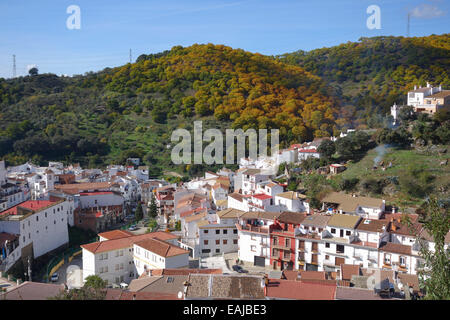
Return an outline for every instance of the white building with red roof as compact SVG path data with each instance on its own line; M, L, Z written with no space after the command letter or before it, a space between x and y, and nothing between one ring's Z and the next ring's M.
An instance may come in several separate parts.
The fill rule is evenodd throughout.
M177 236L166 232L156 232L139 235L131 235L127 232L117 230L98 234L102 241L82 245L83 271L83 279L91 275L98 275L109 284L129 283L133 279L138 278L145 270L167 268L184 268L188 267L189 257L189 252L177 246Z
M18 238L18 244L6 254L1 265L4 271L10 269L24 254L33 258L37 258L45 254L61 247L67 244L69 240L68 235L68 217L70 209L69 202L64 199L58 199L54 198L51 200L29 200L0 213L0 233L6 233Z

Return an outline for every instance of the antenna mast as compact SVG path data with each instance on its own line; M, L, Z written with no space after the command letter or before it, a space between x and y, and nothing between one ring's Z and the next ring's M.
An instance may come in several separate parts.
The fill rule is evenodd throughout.
M16 57L14 53L13 55L13 78L17 77L16 76Z
M408 11L407 24L407 37L410 37L410 14Z
M129 59L131 65L132 62L132 51L130 48L129 53Z

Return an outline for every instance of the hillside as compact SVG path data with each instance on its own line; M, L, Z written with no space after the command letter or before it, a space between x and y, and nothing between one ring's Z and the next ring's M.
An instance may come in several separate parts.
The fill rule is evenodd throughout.
M148 162L169 165L170 150L165 147L169 144L171 131L178 127L192 128L191 123L197 119L205 119L204 129L209 127L226 128L280 128L280 138L286 142L310 139L314 136L327 136L336 132L335 120L338 114L336 103L320 78L312 75L299 67L288 65L264 56L230 48L225 46L207 44L184 48L179 46L157 55L141 55L134 64L73 77L60 77L50 74L22 77L10 80L0 79L0 154L13 164L33 158L37 161L50 159L82 162L91 165L99 165L111 162L121 162L129 156L139 156Z
M406 94L415 84L425 86L427 81L435 85L441 84L445 88L450 88L450 34L408 38L388 36L384 37L362 38L357 42L348 42L334 47L317 49L308 52L300 51L286 54L276 57L281 61L302 67L306 70L322 78L335 88L343 106L342 115L344 119L358 119L353 125L369 124L372 128L380 125L382 121L382 115L389 111L389 107L395 102L399 104L406 102ZM342 126L351 125L340 122Z

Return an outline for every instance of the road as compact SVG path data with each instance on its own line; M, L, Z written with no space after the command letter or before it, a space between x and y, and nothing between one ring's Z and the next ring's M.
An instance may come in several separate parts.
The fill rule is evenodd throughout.
M58 270L57 272L59 276L59 280L53 283L62 284L66 283L68 278L75 279L75 276L79 276L80 275L75 273L80 271L75 271L77 270L81 270L82 273L82 257L83 256L79 255L74 257L74 258L70 263L66 263L61 266ZM80 278L76 278L77 281ZM78 285L74 285L75 288ZM82 284L81 282L80 287Z

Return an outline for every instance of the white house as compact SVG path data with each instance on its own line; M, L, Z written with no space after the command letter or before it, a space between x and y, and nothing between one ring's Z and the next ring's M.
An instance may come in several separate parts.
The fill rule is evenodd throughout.
M4 232L15 235L18 239L18 245L13 252L9 253L14 255L12 260L7 261L6 271L24 254L35 259L45 254L61 247L68 243L68 220L69 202L63 199L58 200L29 200L0 213L0 233Z
M157 238L151 238L138 241L134 243L133 251L134 253L134 260L138 276L148 270L155 269L178 268L189 268L189 251L181 248L173 244L160 240Z
M358 215L364 218L371 219L379 219L385 210L385 200L375 198L358 196L354 195L350 195L343 193L334 192L329 194L322 199L323 205L322 209L327 210L331 213L351 214Z
M238 256L240 260L253 263L254 265L261 266L270 266L270 227L274 222L274 220L281 214L278 212L246 212L239 217L239 221L236 225L238 231L239 243Z
M211 223L207 220L202 220L197 222L199 238L198 239L198 251L201 256L209 256L232 252L237 252L238 248L238 231L236 227L236 224L239 218L245 212L238 210L229 208L219 212L217 212L217 223Z
M274 205L279 207L280 211L303 212L309 212L310 208L309 204L306 200L306 196L303 195L297 192L291 191L286 192L277 194L275 197Z
M145 269L153 269L157 266L165 269L167 261L172 268L185 267L188 263L188 252L176 246L178 237L172 234L164 232L155 232L136 236L127 234L122 232L118 233L116 229L113 233L109 232L99 235L102 241L82 245L83 273L83 280L90 275L97 275L110 284L119 284L123 282L128 283L139 276ZM176 259L180 264L173 263L174 260L165 261L168 252L171 254L175 252L179 253L185 257ZM152 262L153 256L158 257L158 264ZM148 240L153 240L155 241L145 242Z

